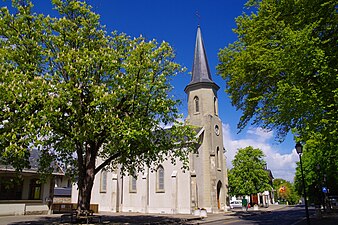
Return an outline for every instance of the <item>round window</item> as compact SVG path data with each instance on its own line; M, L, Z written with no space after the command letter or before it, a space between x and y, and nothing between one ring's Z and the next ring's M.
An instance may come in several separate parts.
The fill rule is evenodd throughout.
M215 128L215 132L217 136L220 134L219 127L218 125L215 125L214 130Z

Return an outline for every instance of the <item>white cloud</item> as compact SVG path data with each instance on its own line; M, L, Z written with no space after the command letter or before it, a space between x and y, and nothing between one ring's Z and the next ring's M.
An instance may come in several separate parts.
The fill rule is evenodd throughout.
M231 130L229 124L223 124L223 134L224 146L226 150L227 150L225 154L227 158L227 167L232 169L232 164L231 162L236 154L238 148L244 148L250 146L261 149L264 153L268 168L272 171L273 176L276 178L281 178L292 182L295 174L296 163L299 159L295 149L290 149L289 154L282 154L277 151L269 141L273 138L273 132L269 131L269 132L261 128L249 128L246 134L246 138L238 139L233 138L231 134Z
M168 129L172 127L174 124L174 123L165 124L161 122L160 124L160 128L161 127L165 129ZM176 121L178 123L184 123L184 119L182 118L177 118Z
M254 138L257 138L259 142L264 142L272 138L273 138L273 132L262 128L249 128L247 132L247 134L248 134Z

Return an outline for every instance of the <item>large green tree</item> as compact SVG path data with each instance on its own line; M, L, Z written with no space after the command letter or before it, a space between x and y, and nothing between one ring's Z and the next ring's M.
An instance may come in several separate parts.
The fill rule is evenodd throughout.
M264 155L261 149L255 149L250 146L245 148L239 149L232 162L233 168L229 170L228 175L229 191L230 195L235 196L241 196L255 194L263 192L267 190L271 190L270 180L269 175L269 171L266 170L266 163L263 159Z
M219 52L219 59L218 72L226 80L227 90L231 97L233 105L238 109L242 110L243 114L238 125L239 129L243 129L250 122L268 129L276 129L278 137L282 138L292 129L296 129L303 141L310 139L315 131L321 133L326 141L337 143L338 121L338 60L337 55L338 27L337 4L336 0L282 0L278 1L270 0L254 1L248 1L247 5L257 7L251 15L245 14L236 18L237 28L233 30L238 36L238 40Z
M133 174L147 166L151 166L168 158L179 158L187 167L187 158L193 138L192 128L174 123L180 116L177 106L181 102L169 95L172 88L169 82L171 78L182 71L180 65L174 62L174 51L167 42L159 44L154 40L149 41L142 37L134 38L114 32L109 35L99 21L100 17L84 1L70 0L52 0L53 4L59 16L54 18L33 12L33 4L29 1L13 1L13 14L5 7L1 8L0 27L0 106L0 159L2 164L11 164L19 171L29 166L29 148L38 147L40 151L40 172L51 173L51 161L57 161L66 166L67 173L76 176L79 189L78 210L89 210L92 189L95 176L101 169L120 164L123 171ZM174 124L171 129L160 128L168 124ZM102 158L102 163L98 164L98 157Z
M316 149L311 150L323 155L338 155L338 149L338 56L338 17L336 0L251 0L246 4L254 10L251 14L244 14L236 18L237 28L233 30L238 36L238 40L219 52L219 59L218 72L226 80L227 90L235 107L243 112L237 127L241 130L250 123L257 126L276 131L277 137L282 141L288 132L293 131L296 135L296 140L305 143L316 142ZM331 163L329 168L333 174L338 168L337 163ZM316 164L321 163L317 158L313 158ZM304 162L308 154L304 153ZM330 158L322 159L328 162Z

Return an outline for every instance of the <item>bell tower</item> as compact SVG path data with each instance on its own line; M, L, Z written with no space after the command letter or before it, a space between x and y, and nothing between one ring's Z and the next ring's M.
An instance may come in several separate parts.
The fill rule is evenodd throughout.
M217 92L220 88L212 79L203 42L200 25L198 26L194 53L194 57L191 82L184 88L188 98L188 115L186 119L187 124L193 125L201 128L201 137L202 143L198 150L198 154L192 154L190 160L191 182L191 204L192 208L198 207L207 209L208 212L213 212L226 211L227 187L227 173L224 152L222 128L222 123L218 111L218 101Z

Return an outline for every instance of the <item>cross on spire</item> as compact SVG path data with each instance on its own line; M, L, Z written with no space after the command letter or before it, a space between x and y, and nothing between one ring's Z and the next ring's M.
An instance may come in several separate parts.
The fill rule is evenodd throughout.
M198 10L196 10L195 14L197 19L198 25L199 27L200 25L200 23L201 17Z

